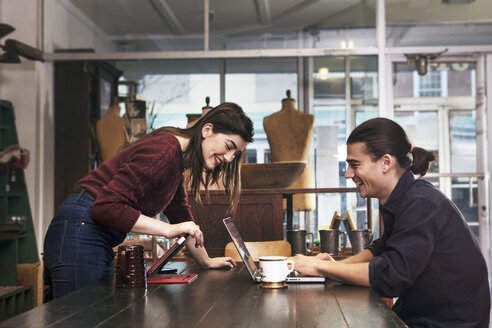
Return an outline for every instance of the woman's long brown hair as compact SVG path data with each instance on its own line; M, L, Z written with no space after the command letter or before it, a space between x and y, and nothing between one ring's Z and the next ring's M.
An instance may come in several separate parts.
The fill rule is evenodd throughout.
M208 186L212 184L218 184L220 179L225 188L225 192L229 196L231 201L230 212L233 214L237 207L239 199L241 186L240 181L240 163L245 154L243 152L240 156L236 156L230 163L224 162L219 165L212 171L206 169L205 163L202 152L202 130L205 124L212 123L214 133L233 134L237 134L245 141L249 143L253 142L254 131L252 122L245 114L241 107L234 103L222 103L212 109L204 115L191 127L185 129L174 127L162 127L153 131L141 138L138 142L156 135L168 132L181 137L189 139L189 143L183 153L184 167L189 170L188 184L190 188L190 193L194 198L197 203L201 204L200 188L205 187L206 197L208 197Z

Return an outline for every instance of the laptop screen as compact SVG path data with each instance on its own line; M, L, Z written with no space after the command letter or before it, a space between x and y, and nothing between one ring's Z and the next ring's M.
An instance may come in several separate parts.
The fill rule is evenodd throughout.
M256 279L257 268L253 260L242 239L231 217L227 217L229 218L222 219L235 245L238 252L249 272L253 279L257 280Z
M234 223L230 217L223 219L223 221L235 245L237 250L253 280L257 282L261 280L261 276L253 260ZM286 281L289 282L299 283L303 282L310 283L322 283L326 282L326 278L322 276L311 276L298 274L297 272L293 272L287 277Z

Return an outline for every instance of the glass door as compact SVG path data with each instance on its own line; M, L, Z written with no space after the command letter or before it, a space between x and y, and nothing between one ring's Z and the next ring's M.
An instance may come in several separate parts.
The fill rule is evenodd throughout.
M478 172L478 163L483 160L477 149L477 119L475 102L476 86L475 82L476 66L474 62L448 62L436 63L429 65L428 73L424 76L419 75L415 67L406 63L395 63L393 77L394 111L394 118L407 132L414 145L436 152L438 160L432 166L430 172L425 178L432 182L455 203L464 216L474 234L481 240L487 237L480 238L478 207L479 199L483 198L480 203L485 203L487 196L478 194L478 181L484 177L483 172Z

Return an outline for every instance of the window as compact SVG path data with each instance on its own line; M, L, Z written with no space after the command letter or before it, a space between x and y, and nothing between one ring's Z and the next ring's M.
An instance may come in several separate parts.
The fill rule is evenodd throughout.
M273 161L269 157L269 146L266 134L263 127L263 118L280 110L282 99L286 97L286 91L291 90L291 97L295 99L297 95L297 60L294 58L270 58L268 59L234 59L226 60L225 91L225 100L238 103L252 120L254 125L255 133L255 142L247 146L250 149L255 150L257 155L256 160L257 163L264 163Z
M246 149L246 157L245 162L248 163L256 163L257 161L257 153L256 149Z
M471 111L451 111L450 114L449 126L450 132L451 172L462 173L475 173L477 168L476 137L476 125L475 110ZM451 179L451 199L461 211L473 232L478 236L478 218L477 203L477 180L473 177L456 177Z
M414 76L417 74L415 81L417 81L416 90L418 97L436 97L447 96L445 91L444 86L441 81L447 82L446 78L442 76L441 72L436 71L431 69L426 76L418 76L417 72L414 72Z
M477 204L479 196L476 177L478 160L477 147L475 101L474 93L475 67L469 63L440 63L431 65L428 75L424 77L418 76L414 68L405 64L397 64L395 69L396 73L396 83L394 89L395 119L407 132L414 145L436 152L438 160L432 163L428 176L423 177L438 186L443 193L454 202L462 213L474 233L478 236L479 230ZM414 82L414 94L412 98L405 89L412 84L412 78ZM438 176L443 173L449 176Z
M377 104L377 56L356 56L354 57L327 57L313 58L313 83L314 87L313 112L315 119L314 161L315 165L316 184L317 188L330 187L353 187L353 182L345 179L346 161L346 139L351 128L347 126L347 110L355 112L355 123L359 124L369 118L376 117L378 113L377 107L371 104ZM368 222L366 208L367 201L361 198L355 193L339 193L335 194L317 194L316 222L319 229L328 228L331 222L334 212L344 215L348 210L357 228L367 228ZM373 224L377 225L376 215L372 220ZM350 83L346 83L346 78L350 78Z
M118 67L124 71L124 79L135 82L137 86L136 94L146 101L149 110L154 107L155 118L153 128L165 126L187 127L187 114L200 114L202 107L206 106L205 98L210 96L210 106L217 106L220 102L220 62L216 60L175 60L173 61L150 61L137 64L133 62L118 62Z

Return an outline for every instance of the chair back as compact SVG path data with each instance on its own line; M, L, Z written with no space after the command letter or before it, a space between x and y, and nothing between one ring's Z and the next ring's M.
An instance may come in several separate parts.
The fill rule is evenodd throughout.
M266 241L248 242L244 242L250 254L254 261L258 261L260 256L282 256L291 257L291 246L288 241L282 240L277 240L275 241ZM225 248L225 257L232 257L236 261L242 261L233 242L229 242Z

